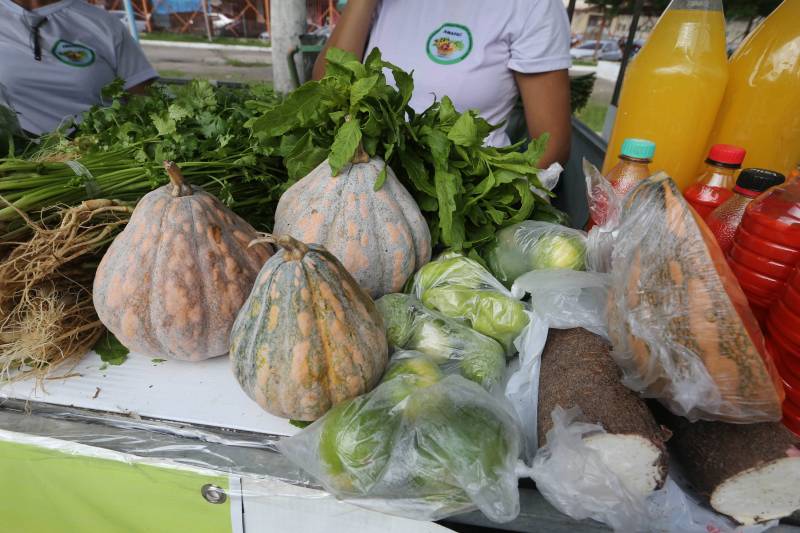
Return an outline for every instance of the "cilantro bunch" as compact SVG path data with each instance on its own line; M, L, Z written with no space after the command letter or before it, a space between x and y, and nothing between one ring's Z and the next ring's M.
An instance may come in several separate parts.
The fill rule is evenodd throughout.
M491 125L471 110L460 114L446 96L418 115L408 104L413 91L413 75L382 59L379 50L374 49L362 64L353 54L332 48L327 55L328 63L324 79L305 83L281 102L246 123L253 133L253 150L261 155L282 157L290 184L301 178L326 159L334 176L351 161L360 143L370 156L383 158L415 198L428 221L435 246L469 250L491 241L498 229L531 218L552 218L560 216L546 201L532 192L531 187L540 187L537 164L546 146L547 137L532 141L523 151L521 144L500 148L482 146L486 136L501 125ZM376 179L375 188L379 190L385 178L384 173ZM387 72L392 74L393 84L386 78Z
M250 153L250 138L243 124L277 102L278 98L268 85L251 85L242 88L218 87L206 81L194 81L184 86L168 86L157 84L150 87L145 96L131 97L125 93L120 79L104 88L103 96L108 106L96 106L83 115L82 121L76 125L75 138L82 154L136 147L136 159L144 163L153 162L159 165L165 160L188 161L220 161L234 156L238 158ZM255 157L245 161L245 171L256 165ZM283 172L277 166L274 171Z

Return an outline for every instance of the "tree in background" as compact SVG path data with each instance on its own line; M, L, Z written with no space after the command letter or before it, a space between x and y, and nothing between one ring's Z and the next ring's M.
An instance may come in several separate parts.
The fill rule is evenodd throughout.
M782 0L722 0L727 19L748 20L747 34L749 34L756 19L767 16L780 4ZM598 7L602 14L600 34L601 39L609 21L621 14L632 14L635 4L635 0L586 0L587 4ZM671 0L645 0L644 4L643 15L648 16L659 16L669 4Z
M781 2L781 0L723 0L726 15L729 19L748 20L748 25L745 34L749 34L756 19L760 17L767 17Z
M621 14L632 14L635 4L635 0L586 0L586 4L598 7L600 9L602 16L598 40L601 39L609 22L617 16ZM669 0L644 0L643 16L657 16L664 10L669 3Z
M722 0L728 18L745 19L751 17L761 17L766 16L770 13L780 4L782 0ZM594 5L606 10L611 14L627 14L631 13L635 4L635 0L586 0L587 4ZM671 0L645 0L645 14L659 14L666 8Z

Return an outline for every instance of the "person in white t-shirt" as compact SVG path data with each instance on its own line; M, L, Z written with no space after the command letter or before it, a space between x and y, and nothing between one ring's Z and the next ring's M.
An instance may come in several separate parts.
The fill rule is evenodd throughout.
M123 23L108 13L81 0L0 0L0 84L9 103L18 116L21 127L30 134L39 135L55 130L64 122L79 116L94 105L102 103L101 89L118 77L123 79L125 89L134 94L142 92L148 83L159 77Z
M536 138L547 131L551 139L540 165L544 168L555 162L564 163L570 155L570 106L568 70L570 66L570 29L566 11L561 0L383 0L350 0L327 44L350 51L363 59L375 46L381 50L383 58L414 74L415 91L410 104L417 112L425 109L436 99L449 95L458 110L476 109L490 123L499 123L507 119L520 96L523 104L529 133ZM503 129L494 132L486 139L487 145L502 146L510 143ZM314 68L314 76L317 80L325 73L324 49Z

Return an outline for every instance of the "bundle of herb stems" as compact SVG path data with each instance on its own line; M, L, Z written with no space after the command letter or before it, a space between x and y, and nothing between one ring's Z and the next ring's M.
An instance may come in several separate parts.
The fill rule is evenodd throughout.
M134 147L84 155L74 160L77 164L64 161L42 162L10 158L0 160L0 195L5 201L0 201L0 243L11 242L27 235L29 230L19 211L27 212L31 217L46 221L49 213L55 206L74 205L92 198L104 198L134 203L146 193L169 181L163 171L154 164L144 164L134 158ZM245 213L254 225L267 229L271 223L271 216L281 190L270 191L262 181L247 180L238 156L232 156L221 160L207 161L181 162L180 165L188 181L219 197L240 214ZM269 168L262 164L255 170L280 175L284 173L281 168Z

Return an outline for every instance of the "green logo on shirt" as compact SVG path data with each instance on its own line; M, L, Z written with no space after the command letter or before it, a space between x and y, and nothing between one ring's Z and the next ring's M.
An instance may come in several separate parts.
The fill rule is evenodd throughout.
M87 67L94 63L95 59L95 54L93 50L83 45L77 44L62 40L56 42L51 51L56 58L63 63L75 67Z
M468 56L472 49L472 36L470 30L465 26L453 23L445 23L428 36L426 47L427 55L434 62L445 65L454 64L463 60Z

